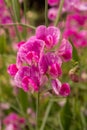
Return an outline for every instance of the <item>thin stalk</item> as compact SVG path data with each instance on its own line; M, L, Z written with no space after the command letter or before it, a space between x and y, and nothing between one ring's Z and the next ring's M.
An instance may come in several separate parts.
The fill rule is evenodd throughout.
M47 120L49 114L52 106L53 105L53 101L49 101L49 103L46 110L45 115L43 119L42 124L40 130L44 130Z
M38 91L36 102L36 130L39 130L39 99L40 93Z
M26 5L26 0L24 0L24 11L25 23L26 24L27 19L26 16L27 8L26 7L27 3ZM26 40L27 32L27 27L25 26L24 28L25 34L25 38Z
M14 15L13 20L14 22L18 22L17 16L16 13L16 9L14 5L15 5L14 2L14 0L12 0L12 4ZM21 40L21 36L16 25L15 26L14 24L15 28L19 41Z
M14 20L12 9L11 11L10 7L8 7L8 5L6 1L6 0L5 1L5 3L8 8L8 10L11 16L13 22L15 22L15 18ZM19 41L21 40L19 32L16 25L14 25L15 30Z
M57 17L54 24L56 27L58 25L59 19L62 11L63 3L64 5L64 0L61 0L60 3L60 5L58 11Z
M48 0L45 0L45 24L47 27L48 23Z
M14 26L14 25L18 26L18 25L22 26L33 29L35 30L36 28L34 26L21 23L11 23L7 24L0 24L0 27L7 26Z

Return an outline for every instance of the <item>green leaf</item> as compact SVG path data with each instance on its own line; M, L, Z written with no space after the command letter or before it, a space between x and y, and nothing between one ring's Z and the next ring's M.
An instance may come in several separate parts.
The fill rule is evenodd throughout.
M20 5L18 0L12 0L11 3L12 1L12 5L14 14L15 22L20 22Z
M28 96L27 93L26 93L21 89L20 89L19 93L18 97L19 96L20 105L21 105L23 112L26 112L29 104L28 100Z
M70 130L70 128L72 121L72 116L71 105L69 101L67 99L67 101L64 107L61 109L60 114L60 119L61 125L63 130Z
M78 52L74 45L73 44L71 40L70 41L71 45L72 43L73 51L73 59L74 61L78 61L78 63L80 59L79 58Z
M5 35L1 35L0 38L0 54L1 54L5 53L6 47L6 40Z

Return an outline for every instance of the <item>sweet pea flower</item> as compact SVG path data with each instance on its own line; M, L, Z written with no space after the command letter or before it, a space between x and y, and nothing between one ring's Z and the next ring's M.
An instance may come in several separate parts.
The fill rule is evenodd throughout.
M55 94L58 95L59 95L59 92L62 85L60 81L57 79L52 79L51 82L52 88Z
M47 73L51 75L52 77L56 77L61 75L62 73L61 67L62 63L62 61L60 57L53 53L49 53L51 52L44 54L40 60L39 65L40 73L42 74L46 74Z
M53 90L56 95L60 95L65 97L69 95L70 93L70 85L67 83L60 84L62 83L57 79L52 79L51 83L52 87Z
M24 62L25 63L26 63L30 65L34 63L38 63L41 56L43 52L44 46L44 41L37 39L31 39L33 40L29 40L20 46L19 50L17 54L17 67L20 68Z
M50 8L48 11L48 16L49 20L54 21L56 18L58 9L56 8Z
M74 5L74 8L77 10L75 11L79 11L82 12L87 11L87 2L79 2L79 3Z
M70 93L70 85L67 83L63 83L60 89L59 93L60 95L65 97L69 95Z
M15 76L16 72L17 74L18 68L17 69L16 64L10 64L8 67L7 73L8 72L11 76Z
M54 6L59 4L59 0L48 0L48 4L51 6Z
M68 40L64 39L63 39L59 49L58 52L59 56L61 56L66 63L68 61L71 60L72 56L72 46Z
M15 83L17 87L22 88L25 92L29 91L33 92L34 91L38 91L38 90L40 86L40 78L39 69L36 67L34 66L30 67L26 66L21 68L20 68L16 74L14 78Z
M60 31L57 27L51 26L47 28L46 26L42 25L38 27L37 26L36 32L36 36L37 38L42 40L45 41L45 44L48 49L52 48L52 47L58 43L60 36Z
M10 113L3 121L4 125L6 126L5 130L21 130L21 129L25 124L25 119L21 117L15 113Z

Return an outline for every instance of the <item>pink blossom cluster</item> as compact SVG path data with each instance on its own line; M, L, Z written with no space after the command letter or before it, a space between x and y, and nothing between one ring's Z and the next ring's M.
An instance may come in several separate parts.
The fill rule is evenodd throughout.
M5 1L4 0L0 0L0 24L9 24L13 23L13 20L9 10L6 5ZM14 26L10 28L6 26L4 26L4 28L8 29L9 33L9 34L13 39L15 35L16 37L16 32ZM24 16L22 15L22 11L20 11L21 21L21 23L25 23L25 18L21 16ZM17 28L17 29L21 34L23 31L23 27L18 25ZM21 3L22 1L23 0L18 1ZM10 9L12 8L10 7L9 7Z
M62 74L62 63L64 62L68 62L72 57L72 45L66 39L62 39L61 43L59 47L55 47L59 45L60 35L60 30L56 27L53 26L47 27L43 25L36 27L36 31L35 36L30 37L26 42L23 41L18 44L19 49L18 50L17 55L16 64L11 64L8 68L8 72L14 79L14 81L17 87L21 88L26 92L30 91L31 92L36 92L40 91L41 87L45 87L43 86L49 83L47 82L50 82L50 86L48 87L52 86L53 90L54 90L55 94L64 96L68 96L70 93L70 86L68 83L64 83L62 84L59 80L59 78Z
M5 4L4 0L0 0L0 22L1 24L12 23L12 21L8 10Z
M63 34L65 38L67 38L71 39L75 46L78 47L83 47L87 46L87 30L85 30L85 26L87 22L87 15L82 13L83 14L79 13L73 13L75 14L71 14L67 15L66 19L65 26L64 34Z
M66 12L69 13L74 11L75 13L75 11L78 12L82 12L87 11L87 2L81 2L81 0L65 0L63 5L62 12L62 13ZM48 10L48 16L49 20L54 21L57 15L58 10L60 3L61 0L48 0L48 4L52 7Z
M15 113L10 113L3 121L3 122L5 126L5 130L22 130L23 126L24 128L25 123L25 119L21 117Z

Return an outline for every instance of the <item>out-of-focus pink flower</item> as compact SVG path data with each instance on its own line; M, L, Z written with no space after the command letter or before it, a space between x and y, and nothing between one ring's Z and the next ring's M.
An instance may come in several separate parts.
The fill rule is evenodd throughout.
M10 64L12 65L9 65L7 72L8 70L8 72L11 76L15 76L15 74L16 74L18 70L15 64Z
M48 11L48 16L49 20L54 21L56 18L58 10L57 8L50 8Z
M15 113L10 113L3 121L3 122L6 127L6 129L4 130L21 130L21 129L25 124L25 119L21 117Z
M62 73L61 66L62 62L60 57L53 53L48 53L44 55L43 55L39 63L39 67L41 75L42 74L46 74L47 73L54 77L60 76Z
M38 39L33 39L35 40L30 40L26 42L26 43L21 45L17 54L17 66L19 69L22 65L22 63L26 63L30 65L36 63L38 63L41 56L43 52L44 46L44 42L43 41Z
M53 6L58 5L58 4L60 0L48 0L48 4L51 6Z
M67 11L72 11L74 6L75 5L79 3L79 0L65 0L64 3L64 10Z
M64 85L63 83L60 89L59 94L62 96L68 96L70 93L70 85L68 83L64 83Z
M82 31L70 29L66 30L64 32L64 37L66 38L70 38L75 46L78 47L83 47L87 46L87 36L86 38L87 34L87 31L83 30Z
M20 48L22 44L23 45L25 42L26 41L22 41L17 44L18 48Z
M87 2L79 2L79 3L74 5L74 8L78 11L82 12L87 11Z
M60 30L57 28L53 26L51 26L47 28L45 27L47 26L42 25L38 27L37 26L36 32L36 36L37 38L42 40L45 41L45 44L47 48L51 48L58 43L60 36Z
M64 39L63 39L59 49L58 52L58 54L62 57L65 62L69 61L70 59L71 61L72 55L72 46L69 42L68 40Z

